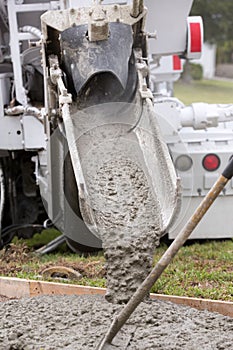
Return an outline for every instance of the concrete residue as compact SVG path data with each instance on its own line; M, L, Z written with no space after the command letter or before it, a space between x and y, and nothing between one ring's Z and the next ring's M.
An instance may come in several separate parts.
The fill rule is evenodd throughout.
M91 296L44 296L35 298L1 303L0 314L0 350L91 350L95 349L106 332L115 314L120 312L121 306L108 303L103 297ZM124 335L129 334L134 330L127 350L214 350L231 350L233 342L233 319L221 315L180 306L170 303L159 301L155 301L147 303L143 303L139 306L123 328L120 334L124 340ZM118 343L117 349L122 350Z

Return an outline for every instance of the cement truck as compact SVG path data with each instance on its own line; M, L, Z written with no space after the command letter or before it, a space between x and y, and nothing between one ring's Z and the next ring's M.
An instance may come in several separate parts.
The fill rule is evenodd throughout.
M0 28L1 32L0 69L1 92L0 97L0 181L1 196L0 200L1 246L9 243L14 235L28 237L44 227L40 224L46 216L61 231L70 247L77 251L101 248L106 236L114 240L116 230L120 232L119 237L127 240L145 226L145 218L150 231L156 226L161 236L172 231L182 207L182 190L185 194L186 175L179 168L181 153L187 152L187 158L190 150L184 147L190 142L180 137L182 128L202 127L205 133L208 128L232 119L232 106L213 106L185 107L180 103L161 94L153 95L151 80L151 60L157 65L164 56L174 55L177 68L177 57L196 58L201 54L203 32L201 18L188 16L192 5L192 0L174 1L77 1L68 0L58 1L9 0L0 2ZM206 178L209 184L221 164L215 169L211 169ZM198 177L198 165L188 177L191 182ZM230 134L222 133L221 142L231 142ZM228 197L224 196L221 202L229 204ZM223 149L225 159L230 154ZM193 198L193 193L188 192L189 200ZM193 139L191 130L187 137ZM221 237L229 234L221 231Z

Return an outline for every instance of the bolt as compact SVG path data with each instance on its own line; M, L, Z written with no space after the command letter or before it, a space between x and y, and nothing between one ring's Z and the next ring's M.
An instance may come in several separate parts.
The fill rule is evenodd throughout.
M157 32L153 33L147 33L149 39L157 39Z

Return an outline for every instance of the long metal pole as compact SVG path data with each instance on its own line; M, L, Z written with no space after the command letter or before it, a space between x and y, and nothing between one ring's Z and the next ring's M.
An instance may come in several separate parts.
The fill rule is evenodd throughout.
M137 18L143 11L144 5L144 1L142 0L133 0L131 15L132 17Z
M4 176L1 164L0 165L0 247L1 245L1 241L2 235L1 237L2 227L3 212L5 200L5 189L4 180Z
M193 231L202 218L228 182L233 177L233 158L232 158L223 173L203 200L185 226L161 258L148 276L134 294L126 305L119 314L113 321L108 331L103 340L97 349L98 350L102 350L107 349L116 335L126 322L136 308L148 293L153 285L158 279L162 273L172 260L179 250L181 248Z

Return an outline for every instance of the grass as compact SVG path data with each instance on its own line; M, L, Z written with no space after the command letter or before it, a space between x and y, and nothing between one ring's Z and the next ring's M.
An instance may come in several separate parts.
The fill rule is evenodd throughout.
M232 282L233 270L233 240L224 240L222 241L209 241L201 243L188 244L182 248L170 266L165 271L157 282L153 287L151 291L157 293L212 299L213 300L222 300L233 301L233 286ZM30 279L56 281L56 279L43 277L42 272L45 268L53 266L63 266L70 267L78 271L82 274L82 279L78 281L74 281L65 279L59 280L65 283L102 287L106 287L105 272L104 267L105 261L102 253L86 257L75 254L66 249L62 248L62 251L42 256L35 255L27 246L25 241L15 241L9 249L0 251L0 275ZM167 248L167 244L163 243L156 250L154 259L155 264Z
M174 91L174 95L181 100L184 104L188 105L194 102L219 103L224 104L233 103L233 81L211 80L202 80L200 81L194 81L190 84L185 84L180 81L175 84Z
M226 240L222 241L211 241L203 243L197 243L183 247L175 258L173 262L167 269L152 289L153 292L158 293L168 294L193 297L214 299L229 300L233 301L233 287L232 282L233 268L232 264L233 258L233 240ZM158 249L158 250L155 256L155 262L157 261L167 247L163 246Z

